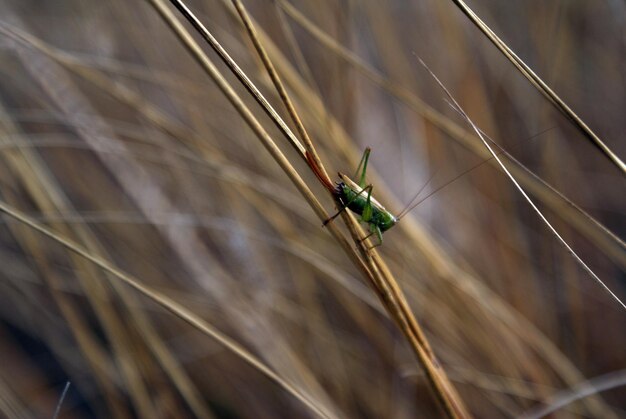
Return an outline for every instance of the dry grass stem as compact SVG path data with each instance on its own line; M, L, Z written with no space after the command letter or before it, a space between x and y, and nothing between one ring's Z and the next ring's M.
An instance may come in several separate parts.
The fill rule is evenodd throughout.
M331 418L336 416L320 406L301 390L286 382L257 358L234 341L221 333L205 321L165 295L145 286L141 281L122 271L108 262L94 255L78 244L57 234L46 227L32 220L28 217L0 200L0 211L36 231L53 240L117 278L127 285L154 301L173 314L222 344L235 354L250 364L300 401L320 417Z
M452 0L462 11L490 40L507 58L531 83L538 90L584 134L594 145L610 159L623 174L626 174L626 164L602 141L580 117L520 58L483 22L477 14L472 11L463 0Z
M621 417L626 410L623 371L626 364L623 305L590 278L587 268L617 296L622 296L626 255L622 159L626 145L614 140L626 130L621 37L626 7L620 2L482 2L469 9L464 1L316 2L304 0L155 0L141 1L43 0L36 2L0 2L0 352L0 417L53 417L73 418L364 417L370 418L453 417ZM376 249L356 205L323 227L338 200L334 172L348 184L366 148L371 150L365 181L376 201L400 219ZM416 59L422 56L460 106L454 105Z
M454 418L470 417L459 396L449 381L435 356L410 308L406 299L397 282L384 262L372 248L368 242L363 242L360 238L364 236L360 233L352 235L361 248L362 253L369 266L369 272L374 274L368 278L385 306L395 320L413 348L420 364L425 370L427 376L438 399L448 416ZM323 183L331 183L310 139L275 69L257 36L253 25L243 5L237 0L232 0L257 51L261 58L282 100L307 147L307 151L312 156L313 162L320 170L319 171L325 179L319 179ZM349 223L355 227L354 220L350 219Z
M616 302L626 309L626 305L606 284L578 255L556 230L553 226L530 198L515 178L500 159L489 143L484 137L481 131L469 117L450 93L432 71L428 68L424 62L420 59L420 61L433 77L451 100L454 108L464 117L489 151L519 191L524 197L545 224L554 235L574 258L592 278L606 290Z

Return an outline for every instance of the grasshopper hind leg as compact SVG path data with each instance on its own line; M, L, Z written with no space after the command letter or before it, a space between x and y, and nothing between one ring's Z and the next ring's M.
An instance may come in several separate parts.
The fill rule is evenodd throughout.
M359 244L363 242L374 235L376 235L378 242L367 248L372 249L378 247L382 245L383 238L382 237L382 232L379 227L373 224L370 224L369 227L370 233L366 236L359 240Z
M364 188L366 183L365 179L368 161L371 150L368 146L364 152L360 161L353 179L359 179L359 187Z
M371 232L372 230L372 234L376 234L376 235L378 239L378 243L370 247L370 248L374 248L382 245L383 241L382 235L382 231L381 230L377 225L371 224L370 227Z

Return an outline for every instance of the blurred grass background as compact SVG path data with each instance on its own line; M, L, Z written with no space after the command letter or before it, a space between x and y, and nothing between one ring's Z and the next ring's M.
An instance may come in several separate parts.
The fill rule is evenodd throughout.
M340 417L436 417L441 415L409 347L361 277L236 112L145 1L0 1L0 196L4 200L171 297L250 350L283 377ZM416 58L421 57L452 92L477 125L527 167L622 238L626 232L624 176L513 68L449 1L245 1L266 38L266 44L329 171L352 173L365 146L373 147L369 176L376 197L397 214L428 181L423 196L485 160L487 154ZM613 387L565 406L554 417L622 417L626 415L624 311L582 270L547 230L498 167L482 164L422 202L399 226L386 233L381 252L401 284L436 353L467 406L476 417L511 417L585 391L580 385L590 378ZM0 228L0 414L7 417L51 417L66 381L72 381L60 417L310 417L303 405L228 350L53 241L4 216ZM621 1L480 1L470 5L621 157L626 156L626 78L626 7ZM523 171L515 171L555 227L618 296L626 295L625 248ZM228 1L194 0L188 4L279 110L283 108ZM257 115L332 213L333 203L263 114ZM226 75L254 110L258 108L230 74Z

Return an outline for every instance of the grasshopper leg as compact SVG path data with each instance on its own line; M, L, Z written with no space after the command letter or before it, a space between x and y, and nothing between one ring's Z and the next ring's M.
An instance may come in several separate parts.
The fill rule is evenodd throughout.
M361 217L363 221L367 222L371 216L371 206L370 202L373 185L365 186L365 179L368 161L371 150L368 146L364 152L357 168L354 179L359 178L359 185L362 189L348 202L341 207L337 212L323 223L323 227L333 220L338 216L355 200L367 189L368 193L367 204L364 213L367 211L369 214L362 214ZM364 215L365 215L367 219L363 219Z
M368 191L368 204L370 201L371 191L373 187L373 185L369 185L359 191L353 198L344 204L342 204L340 209L339 209L337 213L336 213L328 219L323 222L323 226L325 226L330 222L332 221L344 211L348 208L349 205L353 202L362 194L366 191ZM370 212L371 210L371 204L370 206Z
M365 179L367 166L369 157L371 150L368 146L364 152L356 171L355 175L354 175L353 179L359 179L359 186L364 189L365 185Z
M372 219L373 211L371 203L371 196L373 188L372 184L371 186L370 184L369 188L365 206L364 207L361 216L361 221L369 224L371 219Z
M376 235L378 239L378 243L374 244L367 248L371 249L375 248L381 245L382 245L382 232L379 227L373 224L370 224L370 233L366 236L359 240L359 243L363 242L369 238L374 235Z
M383 244L382 232L378 226L374 226L375 230L376 231L374 231L378 239L378 243L373 245L371 248L374 248L379 246Z

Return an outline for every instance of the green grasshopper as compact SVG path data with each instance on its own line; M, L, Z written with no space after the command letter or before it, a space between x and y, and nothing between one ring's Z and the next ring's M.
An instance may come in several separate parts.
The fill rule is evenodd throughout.
M421 203L439 191L471 171L481 166L494 157L491 157L464 171L435 189L423 198L415 202L423 190L432 179L434 175L426 182L407 206L399 215L395 216L372 197L372 185L366 185L366 170L371 149L367 146L355 173L354 178L359 180L358 184L342 173L338 173L341 181L333 184L324 176L313 158L307 153L306 158L310 167L321 182L331 193L340 206L339 211L323 223L326 225L347 209L359 215L361 222L368 224L370 232L362 241L375 234L379 241L371 247L377 247L382 245L382 234L394 226L406 215ZM550 128L529 138L534 138L552 129ZM506 153L502 148L497 154Z
M359 178L359 183L357 184L344 174L338 173L341 181L334 185L326 180L321 174L319 169L312 159L308 159L311 167L318 178L333 195L340 205L339 211L330 218L324 222L324 226L333 220L347 208L359 216L361 222L368 224L370 232L362 241L370 237L375 234L379 241L371 247L377 247L381 245L383 241L382 234L396 224L400 220L386 209L375 199L372 196L373 184L366 185L366 174L367 166L371 150L368 146L365 150L357 169L354 178Z

